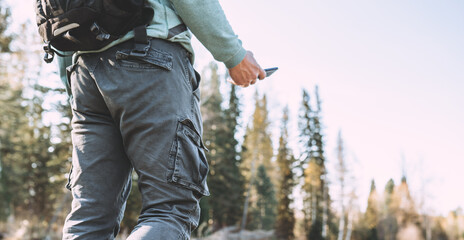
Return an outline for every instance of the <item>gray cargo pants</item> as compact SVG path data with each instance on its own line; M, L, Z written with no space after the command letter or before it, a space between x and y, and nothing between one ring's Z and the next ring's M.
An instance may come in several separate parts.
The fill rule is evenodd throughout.
M206 182L208 167L204 152L205 148L202 141L202 124L199 106L199 76L194 70L189 60L189 53L178 44L158 39L150 39L151 45L148 55L141 57L132 57L128 55L133 47L132 41L120 44L102 53L82 55L70 71L70 82L72 94L71 104L73 115L72 123L73 159L68 187L72 192L73 198L71 211L67 217L63 231L63 239L112 239L118 234L131 184L131 172L134 168L139 177L138 186L142 196L142 208L138 223L128 239L189 239L191 231L198 225L199 215L199 198L209 194Z

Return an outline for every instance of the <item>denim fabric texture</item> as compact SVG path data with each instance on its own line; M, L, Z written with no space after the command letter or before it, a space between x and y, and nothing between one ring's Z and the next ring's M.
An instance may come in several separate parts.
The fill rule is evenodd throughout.
M142 197L142 209L137 225L130 235L128 240L143 239L189 239L191 231L197 227L199 218L199 199L209 193L206 181L208 166L205 156L205 148L202 139L202 123L199 105L199 75L195 72L189 59L191 55L181 45L159 39L150 39L150 52L145 56L134 57L129 55L133 47L133 41L124 42L101 53L79 55L76 65L70 68L69 76L72 95L71 104L73 115L72 124L73 158L68 187L72 192L73 199L71 211L67 217L63 231L63 239L113 239L118 234L131 184L131 173L134 168L138 176L138 187Z

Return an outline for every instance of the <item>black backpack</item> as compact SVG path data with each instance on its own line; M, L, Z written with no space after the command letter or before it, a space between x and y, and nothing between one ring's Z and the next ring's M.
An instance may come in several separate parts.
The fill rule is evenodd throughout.
M145 0L36 0L36 19L40 34L45 43L44 47L45 53L44 61L48 62L52 61L55 53L61 56L64 56L54 50L67 51L79 51L98 50L132 30L135 30L135 39L142 42L146 41L146 30L145 26L152 20L154 13L152 8L147 5Z

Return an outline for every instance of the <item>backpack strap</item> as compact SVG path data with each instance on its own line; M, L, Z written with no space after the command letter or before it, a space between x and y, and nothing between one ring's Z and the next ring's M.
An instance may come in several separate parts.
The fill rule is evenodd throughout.
M56 50L52 48L50 42L46 43L44 43L43 48L43 49L45 53L43 59L46 63L50 63L53 61L55 54L61 57L69 57L74 55L72 54L63 54Z
M135 27L134 32L134 48L129 54L129 56L138 57L142 57L146 56L149 49L151 45L148 39L146 27L145 25ZM62 54L52 48L50 42L48 42L43 45L43 49L45 52L43 59L46 63L50 63L53 61L55 54L61 57L65 57L72 56L72 54ZM99 29L96 23L92 26L92 32L99 32L96 37L102 36L106 39L114 40L118 38L104 32L103 29Z
M129 54L129 56L139 57L143 57L146 56L148 51L150 47L150 42L148 39L146 25L142 25L135 28L134 29L134 48Z

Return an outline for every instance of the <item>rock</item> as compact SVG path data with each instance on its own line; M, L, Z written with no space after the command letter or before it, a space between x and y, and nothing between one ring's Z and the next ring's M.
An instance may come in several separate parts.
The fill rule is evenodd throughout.
M273 236L274 231L272 230L267 231L265 230L257 230L251 231L245 230L240 232L236 227L227 227L217 231L211 235L203 238L195 238L192 240L271 240Z

